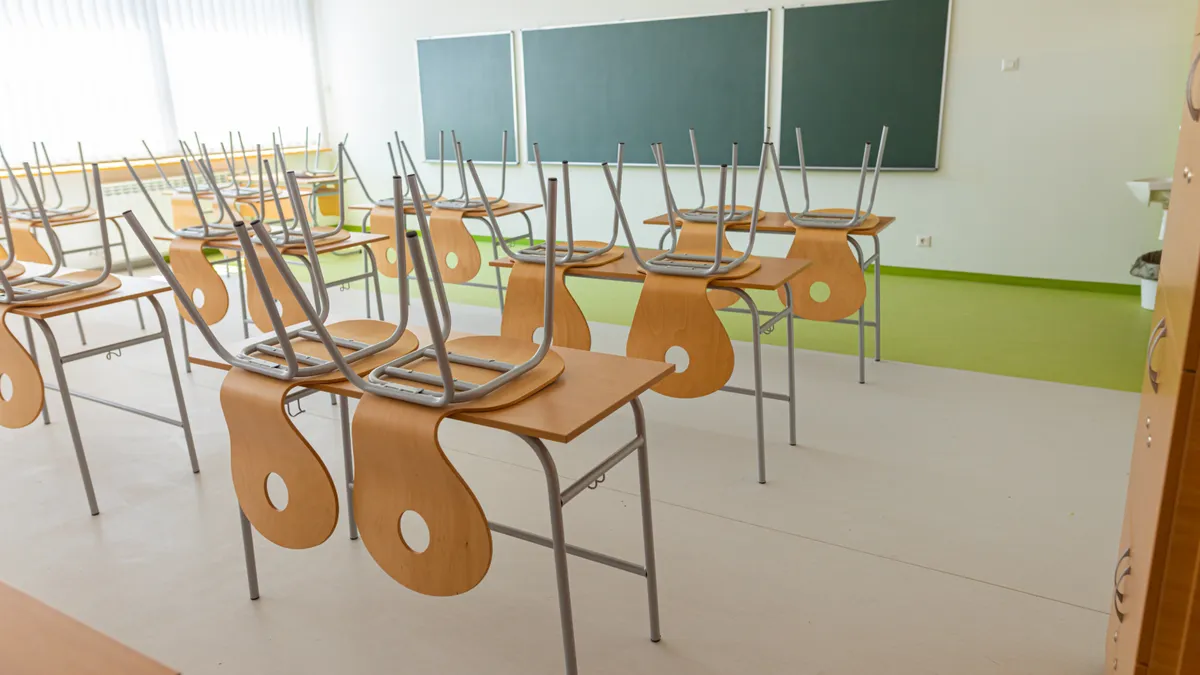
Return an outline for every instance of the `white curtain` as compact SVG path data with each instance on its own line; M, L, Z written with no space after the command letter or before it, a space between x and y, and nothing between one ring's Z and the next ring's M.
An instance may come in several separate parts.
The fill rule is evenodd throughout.
M308 0L0 0L0 39L7 61L0 83L0 145L11 162L32 161L32 142L43 142L55 162L79 161L75 141L82 142L87 161L146 155L141 143L144 139L156 153L177 153L179 139L199 134L215 153L217 143L240 130L250 151L256 142L268 147L272 131L281 126L290 144L301 142L304 126L321 127L319 93Z
M233 132L242 132L247 150L253 151L252 143L261 143L268 152L272 132L282 127L285 142L302 143L304 127L319 125L319 91L307 0L158 0L167 74L177 126L183 136L197 135L213 146Z

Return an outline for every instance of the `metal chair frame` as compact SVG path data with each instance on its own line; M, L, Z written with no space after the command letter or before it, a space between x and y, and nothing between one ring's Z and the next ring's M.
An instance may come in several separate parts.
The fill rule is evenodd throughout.
M29 163L25 162L23 166L35 206L50 244L52 261L51 269L43 274L24 276L11 281L0 272L0 304L21 304L44 300L67 293L84 290L98 285L108 278L112 270L112 259L107 228L107 221L103 203L100 172L97 164L90 165L96 197L104 263L100 274L91 280L77 281L55 278L64 265L64 255L59 238L50 224L48 215L44 207L41 194ZM0 189L0 221L7 241L11 244L12 234L8 211ZM7 269L16 257L11 245L2 268ZM34 290L25 287L31 284L41 284L54 286L48 289Z
M271 335L247 345L236 354L231 352L220 343L131 210L122 214L147 251L152 261L166 280L206 341L218 356L232 366L277 379L288 381L330 373L338 367L370 356L390 347L402 337L404 330L400 325L387 339L373 344L331 336L323 325L329 314L329 299L320 265L312 265L312 286L318 309L314 309L260 220L251 221L250 227L258 236L258 243L252 240L243 221L235 221L234 228L250 273L254 276L272 327ZM290 328L284 325L255 250L256 245L262 245L272 261L278 268L289 288L304 307L314 311L308 314L313 323ZM296 353L290 341L297 337L308 340L327 339L339 356L337 362ZM310 259L315 261L317 257L307 218L299 199L295 176L289 171L287 178L290 195ZM260 354L284 359L283 364L261 358ZM349 354L340 354L338 347L354 350Z
M761 155L755 197L750 217L749 238L745 251L737 257L724 255L726 202L728 165L722 165L720 170L718 202L715 214L716 233L713 256L677 253L678 236L675 232L674 219L682 216L674 201L665 167L661 160L664 154L660 143L654 153L658 159L666 203L672 243L669 249L648 259L643 259L638 250L622 204L618 185L613 179L607 162L602 165L616 207L618 218L625 232L631 253L640 267L648 272L681 276L706 277L726 275L738 267L750 257L755 242L759 212L765 179L768 153L773 146L769 141L764 141Z
M501 187L500 194L494 199L489 200L485 192L481 192L478 200L471 199L466 174L462 145L457 139L455 131L451 129L452 143L462 192L459 197L452 199L443 199L436 204L438 208L461 211L482 209L486 205L494 205L503 200L506 189L508 130L502 131L502 162Z
M815 212L811 210L811 201L807 178L807 167L804 154L801 128L797 126L795 130L804 199L804 210L798 214L793 214L789 205L782 172L773 147L772 154L777 179L787 217L792 224L799 227L830 229L853 229L864 223L872 214L889 128L883 126L875 163L869 200L865 212L862 208L872 144L867 142L864 149L854 213L849 217L844 214Z
M328 332L320 328L316 331L339 369L349 382L364 392L430 407L439 407L479 399L521 376L541 363L553 341L554 271L556 260L551 249L547 249L544 260L545 268L544 336L536 352L525 363L517 364L453 353L445 345L451 333L451 314L438 266L426 263L436 259L425 213L419 208L415 214L424 246L423 254L415 231L406 231L404 241L413 262L413 266L431 336L431 345L376 368L364 379L348 367ZM462 364L494 371L501 374L482 385L454 378L451 364ZM555 237L557 182L551 178L548 193L549 214L547 220L548 238ZM422 359L434 359L438 366L438 375L422 373L406 367ZM401 326L407 324L408 287L406 277L400 280ZM403 194L399 176L393 178L393 197L398 198ZM421 190L414 173L407 177L410 192ZM302 300L301 304L307 316L314 317L313 309ZM398 230L403 228L404 214L402 209L396 219ZM406 265L402 246L397 246L400 265ZM431 391L424 386L415 386L404 382L441 387L441 391Z

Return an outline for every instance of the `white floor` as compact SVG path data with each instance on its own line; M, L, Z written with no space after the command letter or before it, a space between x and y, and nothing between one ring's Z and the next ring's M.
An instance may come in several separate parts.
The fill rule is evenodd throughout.
M646 395L664 640L649 643L643 580L584 560L570 560L581 673L595 674L970 674L1093 675L1102 671L1106 619L1137 403L1137 395L896 363L869 364L867 385L856 385L854 358L802 351L798 353L799 446L788 446L786 403L767 401L769 485L755 483L753 400L725 392L692 401ZM549 550L497 535L492 570L477 590L453 599L420 597L391 581L342 525L326 544L308 551L284 550L257 539L262 600L248 600L227 440L217 395L222 374L199 369L183 378L203 473L191 474L179 430L84 401L76 404L102 514L89 517L58 394L47 392L53 424L0 431L0 578L187 674L418 673L521 675L562 672L562 657L552 560ZM544 483L536 458L517 440L501 433L448 422L443 444L493 520L546 532ZM567 507L567 535L574 543L641 560L635 464L629 461ZM161 346L151 345L67 366L72 387L176 415ZM574 478L630 437L633 424L625 409L569 446L552 446L563 477ZM298 420L340 485L343 473L336 410L325 397L312 397ZM133 306L125 304L84 314L90 344L136 334ZM456 330L496 332L500 321L494 310L456 307ZM785 351L765 347L767 388L786 392ZM626 328L594 325L594 349L622 353ZM361 315L361 293L335 293L336 315ZM738 342L737 383L751 385L750 345ZM52 321L66 352L79 346L70 318ZM173 302L166 302L173 335L179 341ZM235 318L220 326L224 336L237 335Z

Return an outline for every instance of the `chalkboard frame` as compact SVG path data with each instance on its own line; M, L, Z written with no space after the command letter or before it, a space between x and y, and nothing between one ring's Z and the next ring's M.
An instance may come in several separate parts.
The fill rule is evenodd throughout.
M518 98L517 37L519 30L508 30L458 34L451 34L417 37L412 44L414 58L417 64L418 83L417 92L417 106L420 123L422 144L421 155L423 163L435 165L439 163L438 159L429 157L429 148L425 147L426 135L426 122L420 84L420 43L426 41L507 35L509 39L509 57L513 128L509 130L508 145L514 149L514 159L508 162L511 165L520 165L522 161L522 138L521 134L522 122L519 106L524 102ZM449 129L445 129L446 135L446 161L453 164L455 160L453 148L450 144ZM494 160L472 160L477 165L502 165L504 158Z
M946 28L942 61L942 76L938 116L938 124L933 167L893 167L883 166L880 172L935 172L941 170L941 156L945 119L946 95L950 65L950 52L955 0L947 0ZM778 17L773 19L783 24L787 10L808 8L822 6L882 2L889 0L855 0L851 2L813 2L785 5L777 9ZM861 170L861 166L824 166L806 165L806 171L815 171L857 172ZM784 102L781 82L781 90L775 106L775 114L782 124ZM784 132L794 144L794 128L785 130L780 126L777 146L784 142ZM800 170L799 164L780 164L782 170ZM779 68L785 67L781 50ZM786 44L786 33L782 25L780 30ZM878 136L868 139L874 144L878 144ZM872 163L869 168L874 169Z
M524 34L530 32L603 26L619 26L653 22L659 22L764 13L765 42L763 56L764 80L762 129L764 134L769 127L774 102L771 89L772 79L775 9L769 8L760 8L641 18L612 21L599 21L583 23L541 26L519 29L522 39L520 47L524 51ZM528 126L528 89L522 72L520 89L522 117L522 125ZM573 166L601 166L605 161L569 161ZM626 162L622 166L629 167L658 167L654 162ZM536 164L531 150L526 149L524 163L531 165ZM702 155L701 168L719 168L723 162L712 163L705 162ZM695 167L693 163L669 163L665 165L670 168ZM755 151L751 162L756 162L758 155ZM744 168L752 165L739 162L740 167ZM522 52L522 71L524 70L524 56ZM613 158L607 161L615 161L615 147Z

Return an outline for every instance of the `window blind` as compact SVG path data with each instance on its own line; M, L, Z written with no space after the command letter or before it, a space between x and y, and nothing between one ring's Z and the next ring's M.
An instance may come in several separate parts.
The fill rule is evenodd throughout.
M146 154L140 144L144 138L156 152L172 153L178 150L178 139L198 135L213 148L231 132L242 132L249 150L254 143L270 144L270 133L279 126L293 143L301 138L305 126L320 127L319 83L308 0L0 0L0 39L8 61L0 87L0 143L11 162L32 159L32 142L45 142L54 162L79 161L75 141L82 142L87 161Z

